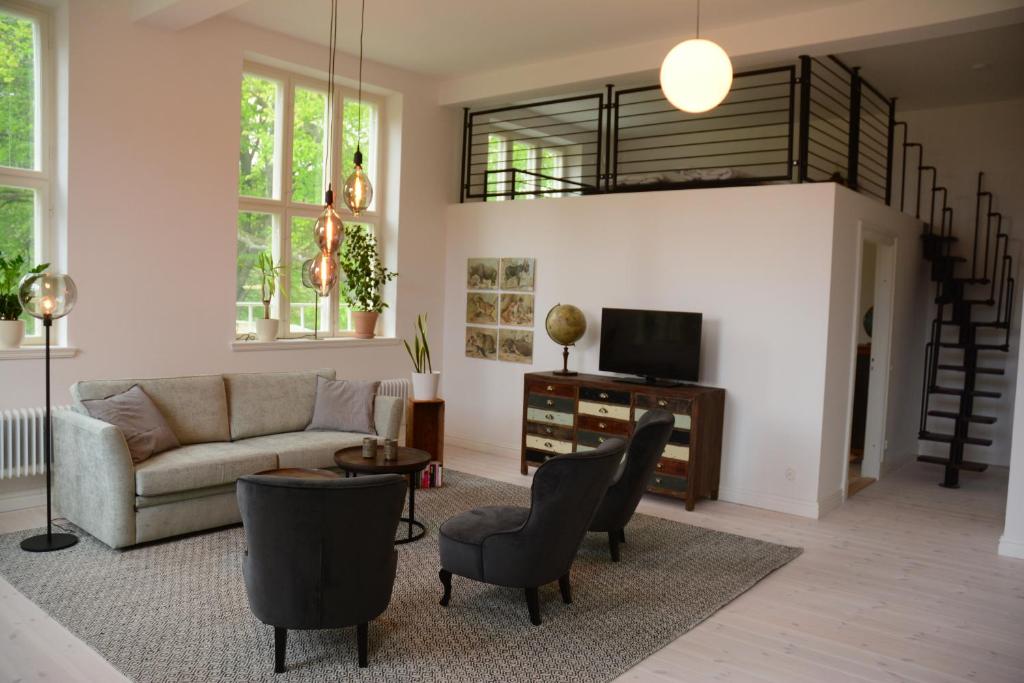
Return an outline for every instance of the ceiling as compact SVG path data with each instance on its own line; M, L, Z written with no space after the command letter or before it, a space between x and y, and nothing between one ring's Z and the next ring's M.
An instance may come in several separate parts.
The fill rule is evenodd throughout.
M518 0L513 4L487 0L367 0L365 54L368 59L420 73L448 77L542 61L558 57L679 36L688 37L695 24L696 0ZM228 14L236 19L309 41L327 45L329 0L250 0ZM705 31L839 5L852 4L859 0L706 0L702 6L701 28ZM339 51L358 53L359 1L340 0Z
M843 53L838 56L848 65L861 67L861 75L889 97L898 97L898 107L903 111L1024 97L1024 24L1015 24L994 29L965 33L947 37L867 50Z

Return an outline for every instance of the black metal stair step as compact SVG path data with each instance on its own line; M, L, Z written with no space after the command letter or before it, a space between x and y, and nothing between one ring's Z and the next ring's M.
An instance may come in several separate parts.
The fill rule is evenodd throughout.
M919 434L919 440L931 441L945 443L959 443L983 446L992 446L992 439L987 439L976 437L958 437L952 434L941 433L928 431L921 431Z
M974 372L978 374L1001 375L1005 375L1005 370L1002 368L975 367ZM936 367L940 370L944 370L958 372L966 372L967 370L966 366L949 364L940 364Z
M982 472L986 470L988 465L984 463L980 463L972 461L963 461L958 464L951 463L949 459L937 456L921 455L917 455L917 461L944 466L952 466L958 469L978 472Z
M929 410L927 414L930 416L951 419L963 419L969 422L981 424L994 424L997 420L995 416L973 415L962 416L955 412L936 410Z
M961 396L967 393L975 397L988 398L1001 398L1001 393L992 391L975 389L970 391L960 388L937 386L930 386L929 393Z
M981 328L982 327L989 328L1004 329L1007 327L1007 323L1002 321L980 321L972 323L975 327Z
M995 305L995 299L963 299L962 303L974 305L978 305L991 306Z
M940 342L939 346L943 348L949 348L964 349L973 348L979 350L990 350L1009 351L1008 345L1004 344L965 344L957 342Z

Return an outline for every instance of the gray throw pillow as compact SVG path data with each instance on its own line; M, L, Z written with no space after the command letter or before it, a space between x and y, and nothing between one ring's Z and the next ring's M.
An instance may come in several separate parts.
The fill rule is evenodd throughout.
M374 401L380 383L376 381L330 380L321 376L317 377L317 392L312 419L306 431L338 431L376 434L374 419Z
M113 424L120 430L126 441L134 464L140 463L152 456L181 445L162 414L147 394L136 384L127 390L104 399L86 400L81 402L89 414L94 418Z

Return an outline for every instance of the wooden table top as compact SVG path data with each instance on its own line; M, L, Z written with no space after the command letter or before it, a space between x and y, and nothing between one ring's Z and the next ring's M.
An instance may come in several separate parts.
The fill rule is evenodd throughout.
M413 473L423 469L430 461L431 457L429 453L423 450L402 446L398 447L397 460L384 460L383 447L378 447L376 458L363 458L362 453L362 446L358 445L339 450L335 453L334 460L341 469L352 472L377 474L384 473Z
M259 472L256 474L266 476L276 476L307 479L335 479L340 478L339 474L327 470L307 468L282 468Z

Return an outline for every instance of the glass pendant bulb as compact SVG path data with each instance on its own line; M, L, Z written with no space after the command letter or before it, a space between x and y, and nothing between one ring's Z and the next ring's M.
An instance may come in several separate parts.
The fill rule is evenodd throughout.
M703 113L719 105L728 94L732 85L733 73L731 61L726 52L714 42L702 39L691 39L676 45L666 56L662 64L660 74L660 85L667 100L677 108L688 113Z
M44 272L42 273L29 273L22 278L18 287L18 298L25 312L39 320L54 320L66 316L73 308L77 299L77 287L69 275Z
M323 253L307 262L307 273L309 282L318 295L322 297L328 296L338 280L340 267L334 256L327 253Z
M329 187L325 196L325 207L314 225L314 239L320 250L330 254L337 253L344 238L344 227L340 217L333 208L333 192Z
M354 156L355 168L345 183L343 191L344 201L355 217L368 208L371 202L373 194L373 189L369 179L364 172L362 166L362 155L358 147Z

